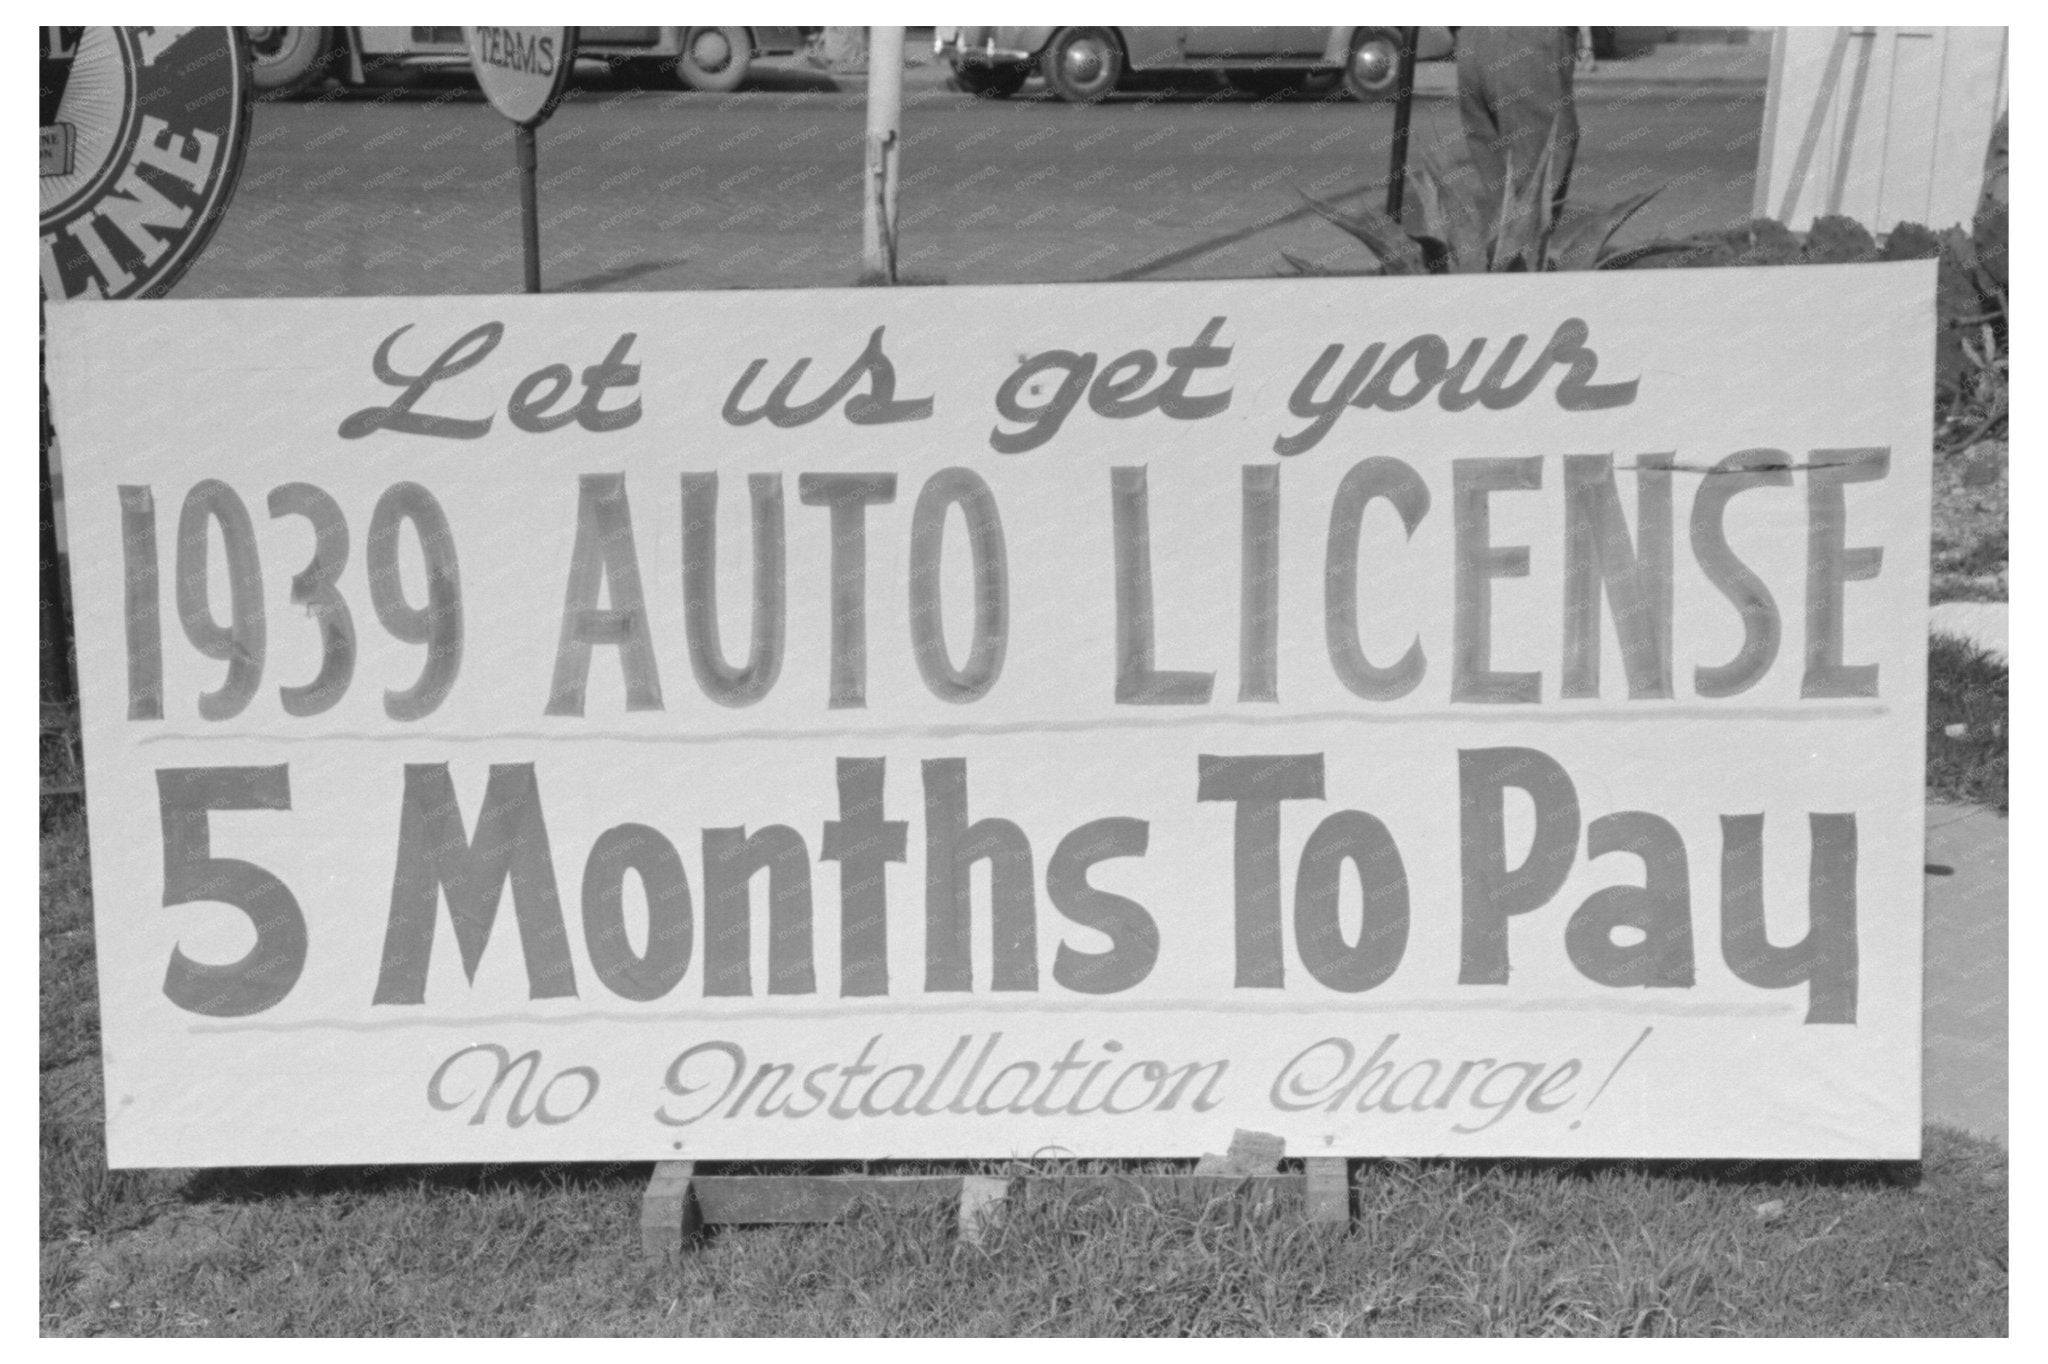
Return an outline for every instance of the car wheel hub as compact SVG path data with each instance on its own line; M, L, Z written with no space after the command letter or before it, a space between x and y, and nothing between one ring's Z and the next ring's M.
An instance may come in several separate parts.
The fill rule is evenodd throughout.
M1105 68L1104 56L1095 45L1085 43L1069 48L1064 55L1064 67L1069 78L1084 85L1099 79Z
M1354 74L1360 80L1368 84L1376 84L1386 79L1392 70L1393 62L1390 53L1382 45L1367 45L1353 54L1352 63Z
M720 70L730 63L732 54L730 45L722 34L713 32L699 35L693 45L692 52L693 58L699 66L708 71Z

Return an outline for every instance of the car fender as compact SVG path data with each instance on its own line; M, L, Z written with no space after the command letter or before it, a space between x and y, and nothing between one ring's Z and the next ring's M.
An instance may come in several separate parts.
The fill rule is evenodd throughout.
M1122 53L1126 70L1143 70L1176 67L1182 62L1183 50L1178 29L1147 27L1129 29L1115 26L1089 25L1111 35ZM1029 31L1046 35L1033 50L1034 61L1043 56L1044 50L1057 35L1078 26L1061 26Z
M1450 30L1442 26L1424 26L1418 28L1415 55L1417 61L1433 61L1447 59L1454 54L1455 40ZM1375 28L1387 26L1353 26L1349 27L1333 27L1322 60L1330 65L1343 66L1348 60L1351 46L1357 35L1368 27Z
M807 42L807 36L800 26L755 26L748 29L750 43L755 57L786 55L803 51Z
M413 51L409 28L405 26L365 26L348 29L351 44L366 56L406 56Z
M1128 29L1114 28L1107 30L1115 36L1124 53L1128 69L1151 70L1180 66L1185 57L1184 29L1160 26L1145 26Z
M991 30L997 51L1011 51L1028 53L1034 61L1043 51L1055 33L1059 31L1057 26L1040 26L1036 27L996 27Z

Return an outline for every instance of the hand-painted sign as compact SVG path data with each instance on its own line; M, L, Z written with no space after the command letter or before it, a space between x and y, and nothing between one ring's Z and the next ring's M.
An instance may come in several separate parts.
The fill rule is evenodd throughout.
M238 29L224 27L44 27L41 31L41 179L40 266L44 299L155 297L164 294L196 258L226 210L247 144L251 95L246 48Z
M1748 271L846 292L234 302L53 310L51 389L67 437L111 1157L117 1166L605 1158L1198 1154L1252 1128L1300 1153L1905 1157L1917 1152L1932 265Z
M470 26L463 29L477 79L488 99L503 116L521 126L532 127L546 121L563 95L573 69L575 29L563 27L503 26Z

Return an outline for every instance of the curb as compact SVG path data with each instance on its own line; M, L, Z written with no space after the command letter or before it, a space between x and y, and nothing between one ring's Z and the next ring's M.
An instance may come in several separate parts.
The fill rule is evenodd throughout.
M1768 82L1763 74L1705 74L1672 69L1649 71L1620 69L1612 72L1576 73L1573 79L1573 98L1576 103L1602 103L1654 93L1707 97L1762 96ZM1448 63L1432 63L1417 70L1416 99L1454 99L1458 96L1455 69Z
M1760 82L1733 80L1671 81L1644 80L1588 86L1574 86L1573 102L1580 106L1625 102L1645 98L1736 99L1763 99L1766 87ZM1456 90L1418 90L1414 97L1417 102L1449 102L1457 99Z

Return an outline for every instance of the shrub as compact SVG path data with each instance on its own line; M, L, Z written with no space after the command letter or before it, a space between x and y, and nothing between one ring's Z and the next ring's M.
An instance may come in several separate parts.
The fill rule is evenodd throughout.
M1879 258L1877 246L1870 232L1855 220L1839 215L1818 217L1810 227L1804 247L1804 261L1811 264L1846 264L1873 261Z
M1411 275L1599 269L1828 264L1938 259L1936 377L1938 408L1937 440L1945 448L1962 447L2003 430L2009 409L2005 204L1989 193L1975 220L1976 236L1954 227L1938 234L1917 223L1897 223L1880 246L1866 226L1841 214L1817 217L1803 239L1776 220L1760 217L1721 231L1616 250L1612 241L1619 229L1655 196L1655 189L1615 204L1560 213L1554 200L1556 125L1536 164L1525 176L1509 161L1498 200L1474 194L1434 156L1411 181L1423 223L1416 233L1370 206L1346 211L1304 195L1311 209L1368 248L1375 263L1364 271L1332 269L1282 253L1295 275Z
M1555 124L1533 170L1521 175L1510 156L1505 169L1503 190L1497 200L1473 192L1436 157L1426 159L1421 174L1410 181L1422 214L1422 232L1412 234L1386 214L1366 206L1349 212L1304 195L1314 211L1364 245L1377 263L1366 271L1333 270L1282 253L1296 275L1368 274L1399 275L1532 272L1622 268L1661 252L1690 249L1687 243L1658 243L1621 250L1612 249L1615 233L1657 193L1655 189L1612 205L1560 213L1554 201L1557 129Z

